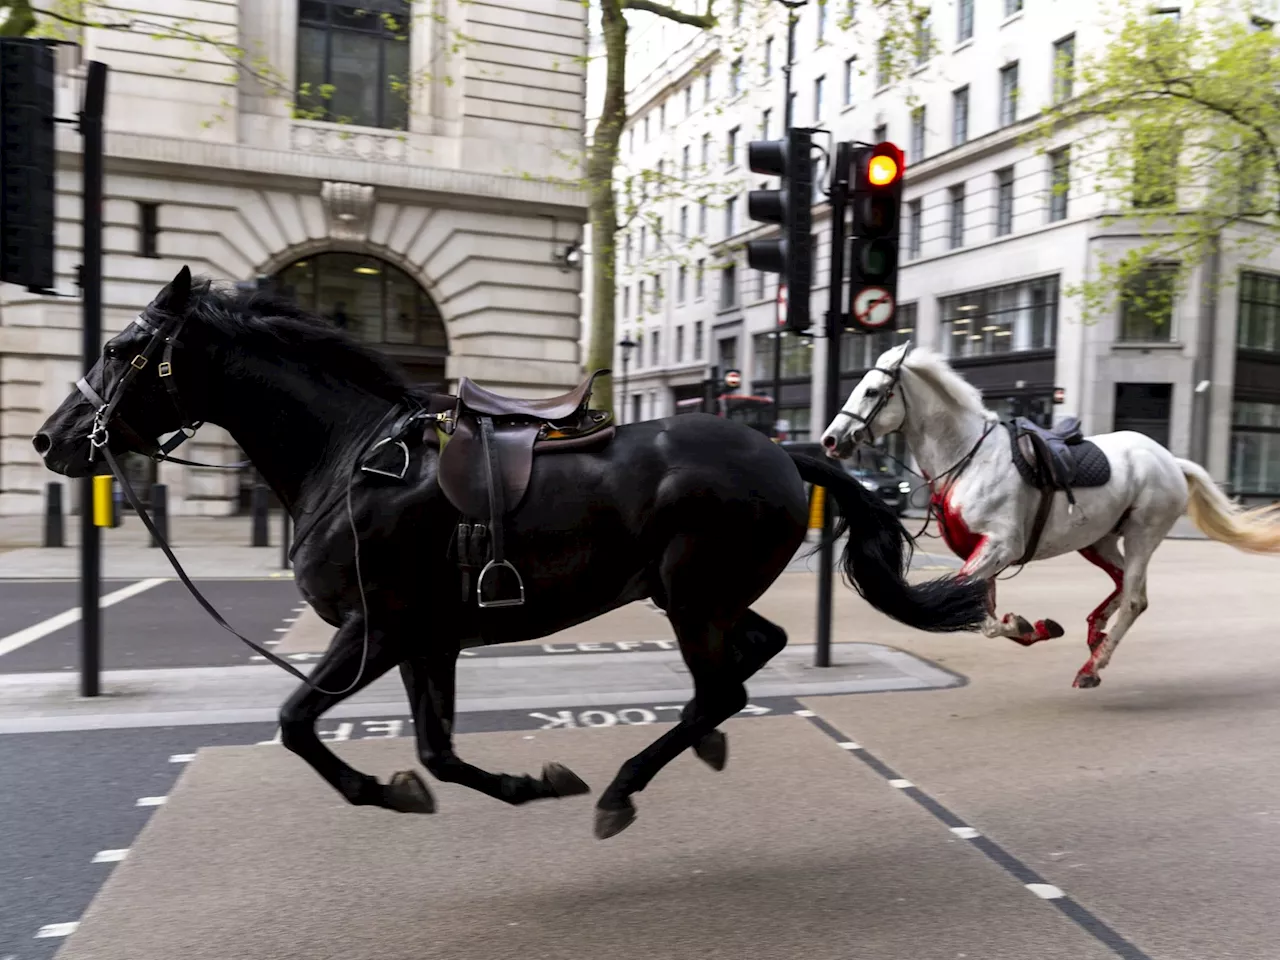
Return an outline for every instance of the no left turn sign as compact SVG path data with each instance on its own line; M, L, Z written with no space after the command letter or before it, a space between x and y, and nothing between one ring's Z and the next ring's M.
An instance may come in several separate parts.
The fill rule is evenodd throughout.
M879 287L867 287L859 292L853 302L854 317L861 325L869 327L880 327L889 323L893 318L895 310L894 300L891 294Z

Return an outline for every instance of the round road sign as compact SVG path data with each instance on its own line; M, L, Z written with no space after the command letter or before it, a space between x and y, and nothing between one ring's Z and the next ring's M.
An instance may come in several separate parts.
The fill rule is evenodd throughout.
M740 386L742 381L742 376L739 370L730 370L725 373L724 379L725 385L731 388L736 388Z
M859 292L853 301L853 312L856 319L862 325L873 327L883 326L892 320L894 313L894 299L888 292L878 287L868 287Z

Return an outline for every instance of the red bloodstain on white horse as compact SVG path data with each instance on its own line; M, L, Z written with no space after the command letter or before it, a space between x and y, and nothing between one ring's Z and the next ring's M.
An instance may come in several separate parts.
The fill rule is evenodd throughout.
M1025 646L1064 634L1053 620L1029 621L1012 613L996 619L995 577L1020 560L1042 560L1075 551L1110 575L1115 589L1087 618L1090 657L1074 679L1076 687L1095 687L1121 639L1147 606L1147 569L1153 552L1184 512L1208 537L1251 552L1280 553L1280 505L1243 510L1231 503L1200 465L1177 457L1143 433L1121 431L1087 438L1105 453L1112 470L1106 485L1074 489L1075 509L1070 509L1065 493L1056 493L1034 555L1025 559L1041 495L1015 468L1009 434L983 405L981 395L936 353L907 343L886 351L858 384L821 438L829 456L847 459L856 445L901 430L932 489L932 501L944 542L965 561L962 572L989 582L989 611L982 632L989 637L1005 636Z

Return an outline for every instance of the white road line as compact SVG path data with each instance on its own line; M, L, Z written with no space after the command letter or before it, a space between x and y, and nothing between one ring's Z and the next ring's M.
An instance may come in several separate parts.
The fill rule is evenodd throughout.
M914 784L910 781L906 779L892 779L887 782L892 787L899 789L906 789L914 787Z
M196 755L196 753L173 754L169 758L169 763L188 763L194 760Z
M300 618L296 617L285 617L282 622L289 623L293 623L295 622Z
M274 632L279 633L287 633L290 628L274 628Z
M283 641L276 639L278 640L268 640L264 641L264 646L273 646L277 645Z
M128 853L128 848L122 849L110 849L97 852L92 859L91 863L100 863L119 862L124 860Z
M63 628L81 620L81 609L76 607L0 639L0 656L10 653ZM167 578L151 578L134 583L121 589L100 597L100 608L107 608L161 584L167 582Z
M966 826L960 827L952 827L948 829L957 837L961 839L974 839L980 836L980 833L974 828Z
M167 796L150 796L139 798L135 803L135 807L146 807L163 805L167 801Z
M852 741L842 741L837 744L840 748L851 751L860 750L862 749L861 745Z
M35 938L50 938L65 937L73 933L78 926L78 921L72 922L43 925L35 934Z
M799 709L794 711L794 715L798 717L811 718L815 716L814 711L806 709Z
M1041 899L1050 900L1060 899L1065 897L1065 893L1059 888L1050 884L1036 883L1029 883L1025 885L1027 889Z

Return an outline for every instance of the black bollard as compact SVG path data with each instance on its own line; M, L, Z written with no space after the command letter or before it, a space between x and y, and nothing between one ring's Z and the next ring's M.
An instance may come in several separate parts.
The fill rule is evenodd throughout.
M289 554L291 537L290 529L291 525L291 518L287 509L282 509L281 561L281 569L286 570L290 568Z
M46 489L46 503L44 537L44 546L60 548L65 546L63 503L63 484L56 482L48 482Z
M269 546L268 509L269 492L266 486L262 484L257 484L252 488L251 497L252 527L251 547L264 547Z
M170 539L168 524L167 493L167 485L155 482L151 487L150 494L150 510L152 521L157 532L167 543ZM160 544L156 537L152 535L150 545L157 548Z

